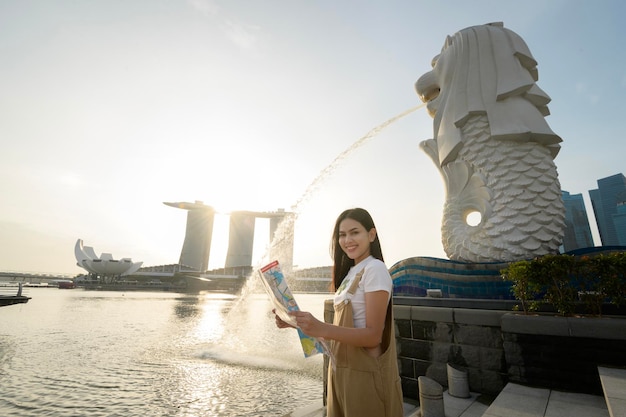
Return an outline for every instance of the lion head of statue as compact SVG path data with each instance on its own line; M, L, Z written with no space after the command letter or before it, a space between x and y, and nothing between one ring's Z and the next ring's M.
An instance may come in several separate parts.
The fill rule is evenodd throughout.
M415 85L416 90L422 101L427 103L428 111L434 119L434 148L429 151L431 157L441 167L454 160L462 144L461 129L472 115L485 114L488 118L492 139L499 140L533 141L549 147L553 158L558 154L561 140L550 128L544 119L549 113L547 105L551 98L537 86L538 74L536 62L522 38L512 31L505 28L501 22L466 28L447 38L441 52L432 61L432 70L419 78Z

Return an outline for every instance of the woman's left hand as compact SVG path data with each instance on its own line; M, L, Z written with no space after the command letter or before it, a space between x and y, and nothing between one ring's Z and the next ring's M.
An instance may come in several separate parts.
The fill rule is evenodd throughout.
M324 336L321 333L325 324L315 318L311 313L302 311L296 311L288 313L295 318L298 326L306 335L314 337L320 337Z
M280 318L276 312L276 309L273 309L272 312L275 316L275 322L277 327L282 329L283 328L295 328L292 325L284 321Z

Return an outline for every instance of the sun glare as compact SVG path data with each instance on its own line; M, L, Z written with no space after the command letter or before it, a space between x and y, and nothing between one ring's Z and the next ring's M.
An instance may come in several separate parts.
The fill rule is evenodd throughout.
M226 214L215 213L209 260L209 270L223 268L225 264L228 250L229 240L230 216ZM255 227L252 258L252 265L256 266L265 261L269 262L266 258L270 242L269 219L257 218L255 222Z

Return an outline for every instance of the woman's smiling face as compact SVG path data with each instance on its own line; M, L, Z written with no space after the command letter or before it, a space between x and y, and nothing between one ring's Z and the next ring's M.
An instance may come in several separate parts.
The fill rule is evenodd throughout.
M356 265L370 255L370 243L374 240L376 233L375 229L367 231L362 224L355 220L347 218L340 222L339 231L339 244L341 248L349 258L354 260Z

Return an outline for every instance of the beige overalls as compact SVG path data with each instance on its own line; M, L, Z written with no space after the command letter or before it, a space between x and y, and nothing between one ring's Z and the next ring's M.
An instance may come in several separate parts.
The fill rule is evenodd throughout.
M329 366L327 402L327 417L403 417L403 398L399 373L397 363L393 317L392 299L389 300L382 340L382 353L380 357L376 358L371 357L364 348L331 341L331 349L336 359L336 371ZM345 327L353 327L353 311L350 300L351 296L355 293L363 273L361 270L355 277L353 282L348 291L349 295L344 303L334 306L334 317L333 324Z

